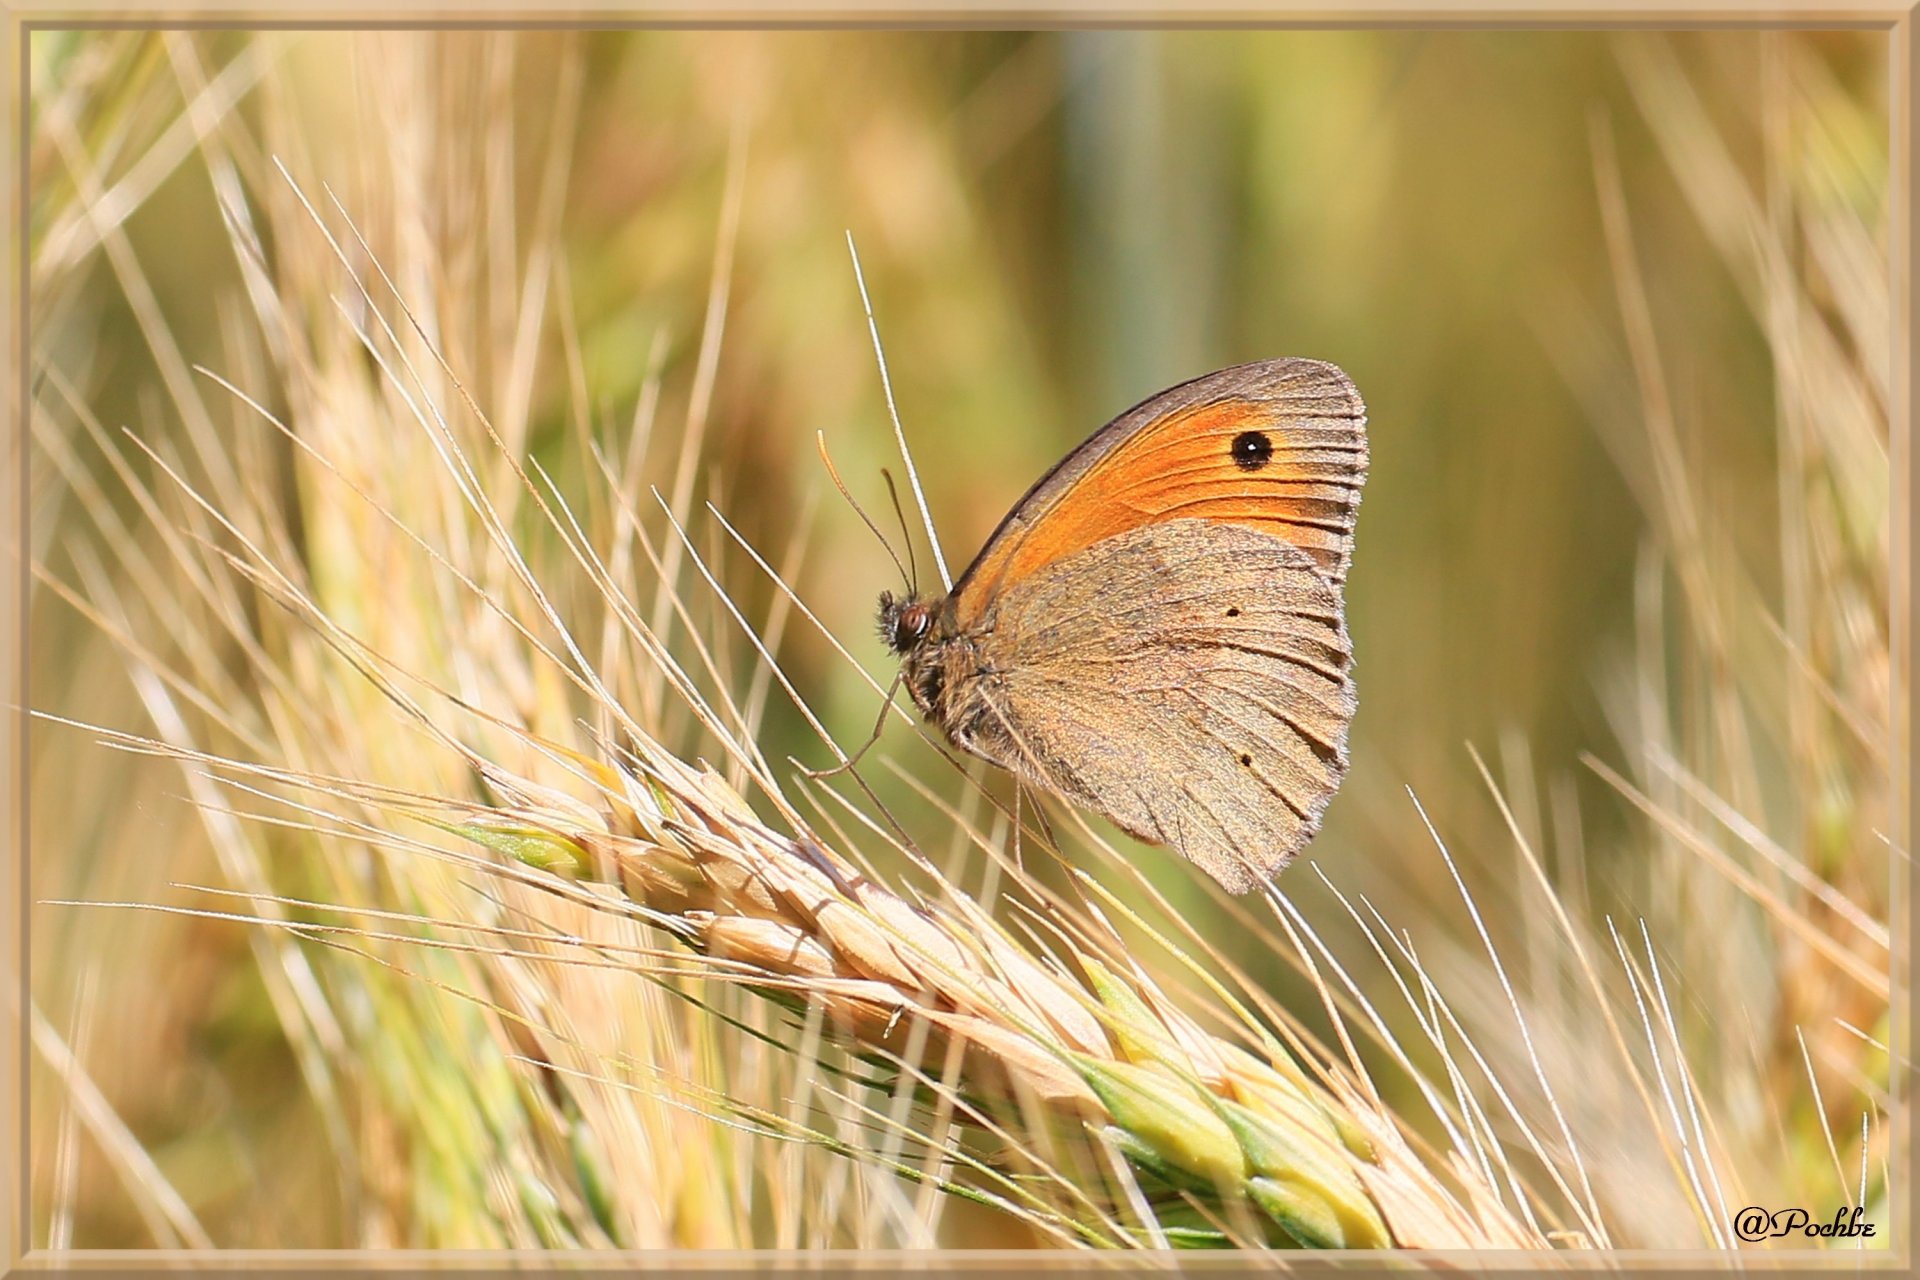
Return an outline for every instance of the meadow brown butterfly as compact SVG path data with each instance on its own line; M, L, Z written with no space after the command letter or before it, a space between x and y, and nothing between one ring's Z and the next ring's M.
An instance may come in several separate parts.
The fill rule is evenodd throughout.
M1006 517L947 595L938 599L880 597L880 626L915 704L956 746L1100 814L1143 841L1170 846L1236 894L1265 883L1308 843L1346 770L1346 738L1355 705L1343 601L1356 509L1368 465L1364 404L1351 382L1334 364L1278 358L1224 369L1162 391L1105 425L1038 481Z

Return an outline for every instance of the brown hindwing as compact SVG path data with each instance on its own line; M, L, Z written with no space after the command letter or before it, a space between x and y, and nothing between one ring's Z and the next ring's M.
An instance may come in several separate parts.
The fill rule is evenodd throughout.
M1236 893L1253 888L1287 863L1311 838L1346 769L1347 729L1354 711L1350 653L1338 589L1296 544L1245 524L1182 517L1133 528L1042 566L999 591L968 641L978 658L977 685L953 692L976 714L970 749L1102 814L1141 839L1170 845Z

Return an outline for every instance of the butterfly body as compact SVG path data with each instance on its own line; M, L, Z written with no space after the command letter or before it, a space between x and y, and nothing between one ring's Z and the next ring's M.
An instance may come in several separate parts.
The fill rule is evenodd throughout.
M1283 866L1311 838L1345 771L1347 727L1355 706L1341 592L1350 555L1352 519L1367 462L1362 405L1343 373L1321 362L1282 359L1221 371L1165 391L1105 426L1028 491L945 598L881 598L881 627L916 707L958 747L1107 817L1140 839L1173 847L1234 892L1246 892Z

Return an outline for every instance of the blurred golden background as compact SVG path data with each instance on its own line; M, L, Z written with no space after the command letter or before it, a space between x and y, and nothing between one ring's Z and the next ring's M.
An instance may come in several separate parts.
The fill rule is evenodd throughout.
M1885 267L1888 47L1880 33L651 31L585 34L34 34L32 170L35 397L58 424L83 403L120 456L145 465L117 434L236 429L180 422L151 334L163 328L183 364L226 370L247 287L196 137L220 129L255 179L278 161L316 204L331 189L355 222L422 195L364 178L402 173L430 193L443 229L517 260L538 228L553 229L533 374L493 357L530 298L499 293L510 271L463 283L492 304L435 334L477 402L525 408L528 452L574 494L592 477L580 439L623 440L650 373L660 374L660 424L687 419L718 278L726 303L695 487L776 563L804 535L796 591L880 680L892 674L871 625L876 594L901 586L887 556L832 490L814 448L820 432L860 501L893 532L878 470L899 465L845 237L857 244L899 411L955 574L1030 482L1103 421L1166 385L1235 362L1291 354L1338 362L1367 398L1372 457L1347 596L1360 702L1349 778L1320 836L1281 887L1345 937L1307 858L1439 954L1474 937L1409 788L1462 868L1498 936L1524 942L1531 925L1504 816L1474 764L1477 749L1586 911L1644 914L1666 894L1643 817L1582 756L1632 774L1646 726L1637 662L1684 640L1647 614L1674 527L1663 448L1682 461L1717 545L1772 614L1790 611L1782 528L1804 513L1783 484L1780 363L1730 214L1709 183L1754 194L1761 215L1866 227L1865 258L1837 263L1812 244L1775 267L1816 277L1812 307L1863 324L1852 277ZM436 1221L429 1197L373 1226L315 1137L320 1120L239 925L44 904L32 910L32 995L141 1148L222 1246L488 1242ZM170 903L222 874L173 767L109 752L84 731L44 722L33 729L33 897ZM74 1096L43 1056L34 1071L35 1239L85 1246L148 1245L157 1231L123 1187L130 1156L75 1137ZM1800 786L1791 751L1760 743L1753 815L1798 857L1853 859L1869 884L1886 878L1884 760L1865 748L1832 757L1830 803ZM149 731L115 643L40 584L32 613L32 705L72 720ZM111 472L75 429L55 426L75 460L60 468L41 439L32 478L35 556L63 581L138 578L138 558L103 557L87 511L133 505L72 481ZM865 737L878 702L809 627L790 626L782 666L847 746ZM1618 197L1657 350L1671 432L1651 432L1632 303L1605 210ZM1835 482L1854 541L1885 564L1885 439L1863 486ZM762 735L769 759L824 766L829 756L776 690ZM1787 717L1787 654L1747 637L1759 725ZM1152 878L1184 910L1216 910L1191 873L1163 852L1142 852ZM879 749L932 779L925 748L896 723ZM873 785L910 826L934 813L879 769ZM433 85L425 110L396 115L388 95L400 73ZM645 478L670 491L677 447L661 428ZM773 596L750 567L730 579L757 618ZM339 313L297 319L346 331L359 304L342 291ZM505 162L487 143L504 120L519 143ZM1247 938L1222 945L1258 970L1261 949ZM1674 736L1699 736L1683 707Z

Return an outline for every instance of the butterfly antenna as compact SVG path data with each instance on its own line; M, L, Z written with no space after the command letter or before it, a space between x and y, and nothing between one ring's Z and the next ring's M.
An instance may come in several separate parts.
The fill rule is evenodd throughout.
M910 485L925 524L936 565L940 573L944 590L951 591L952 581L912 459L898 415L882 346L851 230L847 232L848 246L879 366L885 398Z
M897 693L904 675L904 669L895 675L869 738L848 758L839 765L823 770L815 770L801 766L801 771L808 777L815 780L825 779L853 769L863 757L881 738L888 713L893 709L893 700Z
M820 456L833 482L843 497L875 536L894 563L903 578L912 584L913 576L875 523L853 497L840 476L828 452L823 432L817 432L817 443ZM908 551L910 558L913 552L909 540ZM899 502L896 495L895 502L897 507Z
M910 595L918 597L917 572L917 564L915 560L911 535L895 483L889 471L882 467L881 473L888 489L903 535L908 557L908 578Z

